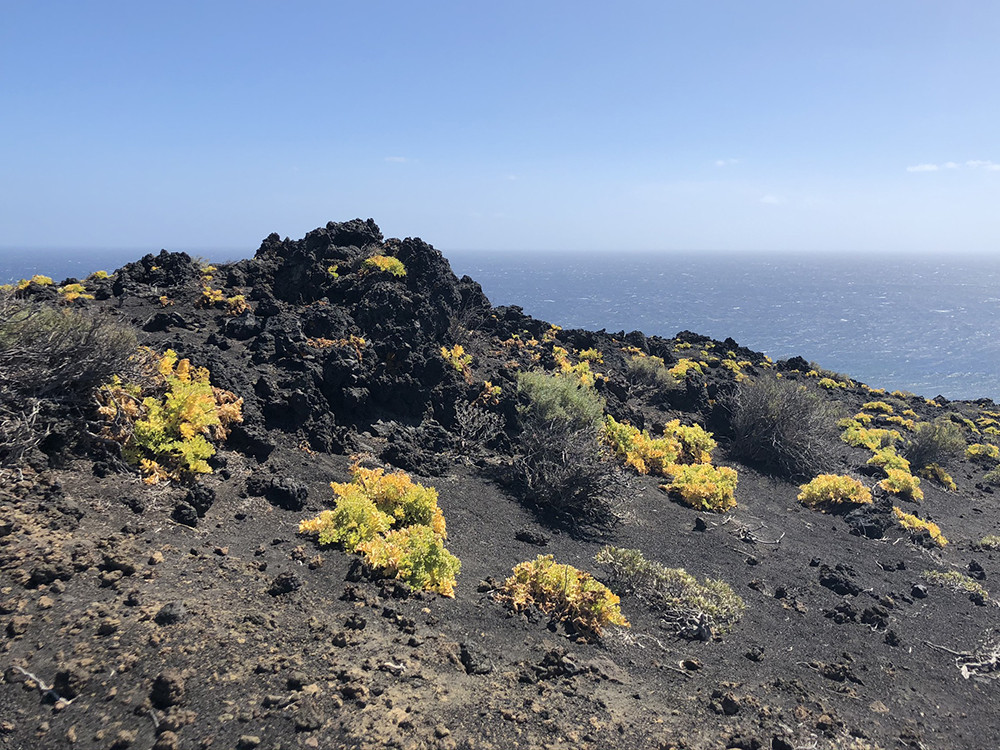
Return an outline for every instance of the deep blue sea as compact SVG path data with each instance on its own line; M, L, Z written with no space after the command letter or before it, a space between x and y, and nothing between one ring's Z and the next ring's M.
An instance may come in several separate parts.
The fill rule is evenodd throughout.
M530 315L568 327L636 331L668 337L686 329L721 340L730 336L739 343L777 359L798 355L875 387L905 390L929 397L940 394L952 399L1000 398L1000 258L916 256L674 253L644 254L492 254L454 252L449 255L455 272L477 279L494 304L518 304Z
M876 387L905 390L929 397L941 394L951 399L1000 398L1000 257L834 255L677 253L639 254L499 253L445 251L456 273L476 279L494 304L517 304L533 316L567 327L645 332L669 337L685 329L720 339L728 337L777 359L798 355ZM150 250L20 251L0 250L0 284L41 272L58 280L102 269L110 271ZM187 250L215 261L231 260L252 253Z

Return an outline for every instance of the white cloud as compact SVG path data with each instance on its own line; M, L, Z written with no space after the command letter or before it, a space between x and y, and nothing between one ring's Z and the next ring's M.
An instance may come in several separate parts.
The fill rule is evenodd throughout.
M739 163L741 161L738 159L730 158L728 159L717 159L714 163L716 167L723 167L728 166Z
M989 160L971 160L966 162L966 166L975 169L984 169L988 171L1000 171L1000 164L996 164Z
M405 163L409 161L408 157L398 156L388 156L384 158L384 161L392 163Z
M994 162L990 160L967 160L964 165L953 161L949 161L940 165L929 163L925 163L907 167L907 172L935 172L942 169L949 170L959 169L963 166L972 169L982 169L988 171L1000 171L1000 164Z
M785 199L779 196L771 194L766 194L760 198L760 202L767 205L780 205L784 203Z

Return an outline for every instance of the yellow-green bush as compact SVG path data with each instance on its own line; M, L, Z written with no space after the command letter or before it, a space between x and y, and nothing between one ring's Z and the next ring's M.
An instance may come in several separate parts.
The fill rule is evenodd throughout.
M938 525L932 522L922 520L914 515L906 513L901 509L894 506L893 511L898 521L903 528L912 532L916 532L927 531L932 539L939 547L943 547L948 544L948 541L943 535Z
M498 593L498 599L518 611L527 607L534 606L560 620L569 622L578 630L598 636L607 625L629 626L620 609L620 598L590 575L571 566L556 563L552 555L539 556L534 560L521 563L514 567L512 576L505 580Z
M971 460L987 463L991 462L1000 461L1000 449L997 445L977 443L968 446L965 453L966 457Z
M35 275L28 279L21 279L16 285L18 290L24 290L33 284L41 286L52 286L53 282L52 278L42 275Z
M705 619L712 630L720 633L729 631L740 618L745 608L743 601L725 581L706 578L701 582L682 568L668 568L657 562L646 559L640 550L604 546L595 557L595 561L609 569L613 585L646 601L682 630L699 627Z
M935 463L931 463L920 470L919 474L924 477L932 480L940 484L950 491L957 491L957 486L952 478L942 467Z
M884 418L885 423L896 424L908 430L913 430L916 424L913 419L907 419L898 415L892 415Z
M901 434L894 430L874 428L865 428L855 422L848 424L841 437L842 441L854 447L864 447L870 450L875 451L882 447L892 445L901 439Z
M900 469L886 468L887 477L879 482L879 486L891 494L895 495L907 500L916 501L922 501L924 496L923 491L919 488L920 480L909 473Z
M674 466L671 470L673 476L672 481L663 488L689 506L698 509L721 513L735 507L736 503L734 494L737 483L737 471L727 467L715 467L708 464Z
M442 539L428 526L416 525L388 531L358 545L358 551L363 553L368 564L417 588L433 591L453 598L456 579L461 567L459 559L444 548Z
M872 499L871 491L858 480L845 475L821 474L806 484L800 486L800 493L797 498L800 503L809 507L820 509L871 503Z
M71 283L57 289L58 292L66 302L72 302L79 299L86 300L93 300L95 295L87 293L86 289L82 283Z
M697 424L688 426L681 424L679 420L675 419L665 425L664 434L673 437L679 442L681 449L678 461L686 464L707 463L711 462L711 455L717 445L712 435Z
M207 461L216 451L210 440L224 441L230 424L242 421L242 399L229 392L212 386L208 369L192 367L188 359L180 359L174 350L167 350L159 360L154 378L156 394L143 397L143 389L135 384L125 384L116 378L98 390L99 411L108 422L106 435L123 444L122 452L125 459L140 468L147 483L154 484L163 479L186 480L212 471Z
M298 533L315 535L320 545L342 544L346 551L353 552L357 550L358 546L390 530L395 520L392 516L379 510L373 500L365 495L361 488L348 485L351 489L337 495L336 507L332 510L324 510L316 518L300 521Z
M394 257L383 255L375 255L365 259L362 263L362 272L372 271L376 271L390 274L397 277L402 277L406 275L406 270L404 264L398 259Z
M578 352L577 356L582 361L591 361L601 365L604 361L602 352L601 352L595 348L588 348Z
M909 462L904 458L899 455L894 447L890 446L876 450L873 456L867 462L868 465L878 466L884 470L894 469L903 471L909 473L911 469Z
M352 482L330 484L337 498L335 508L300 522L299 533L315 536L320 544L341 544L346 551L363 553L368 564L415 586L452 597L461 562L444 548L443 541L446 537L446 526L436 490L413 482L407 474L399 471L388 474L381 468L369 469L355 463L352 467Z
M608 415L603 426L602 437L622 460L642 474L655 474L668 477L668 467L678 461L681 450L680 442L670 436L652 438L646 430L641 431L629 424L617 422L612 416Z
M862 404L862 410L865 411L880 414L884 414L886 415L893 414L894 410L891 405L883 401L872 401Z
M596 377L599 375L592 372L589 361L581 361L574 365L570 360L568 350L559 346L553 346L552 352L554 361L562 373L576 378L581 385L588 388L594 386Z
M828 377L825 377L820 379L817 383L820 387L830 390L838 388L847 388L846 384Z
M466 353L463 346L459 343L450 348L443 346L440 349L441 355L452 368L467 378L471 376L469 369L472 361L472 356Z
M701 362L690 359L682 358L672 367L668 370L675 380L684 380L691 372L700 373L704 373L704 368Z

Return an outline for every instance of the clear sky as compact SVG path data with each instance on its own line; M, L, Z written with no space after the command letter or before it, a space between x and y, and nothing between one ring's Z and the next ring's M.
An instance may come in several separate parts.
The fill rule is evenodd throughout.
M389 236L419 236L443 249L718 249L997 252L1000 246L1000 4L994 0L814 0L439 2L432 0L121 2L98 0L0 0L0 247L254 248L270 232L296 237L326 221L373 217Z

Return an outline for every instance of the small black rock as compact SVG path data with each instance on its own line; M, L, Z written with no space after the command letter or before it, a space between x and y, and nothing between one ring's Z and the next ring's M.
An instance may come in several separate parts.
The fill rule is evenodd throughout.
M273 580L268 592L273 596L277 596L293 592L302 587L302 581L293 573L287 572L279 575Z
M161 607L153 619L157 624L162 626L176 624L182 621L187 617L188 611L185 605L181 602L170 602Z

